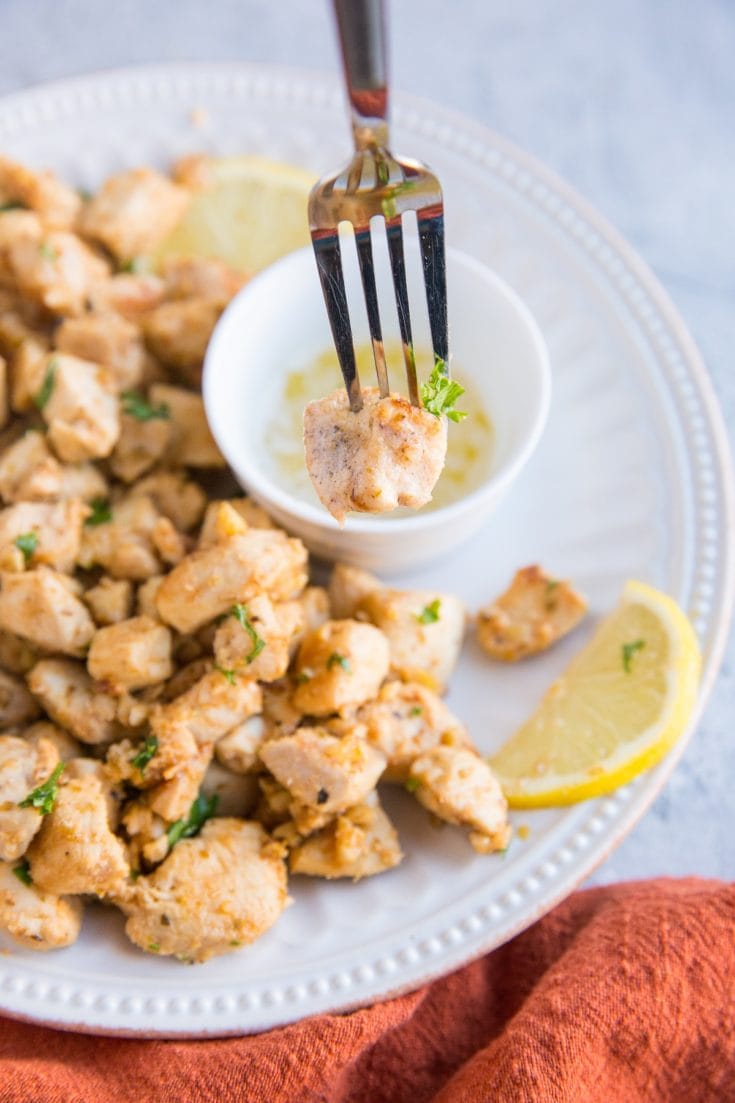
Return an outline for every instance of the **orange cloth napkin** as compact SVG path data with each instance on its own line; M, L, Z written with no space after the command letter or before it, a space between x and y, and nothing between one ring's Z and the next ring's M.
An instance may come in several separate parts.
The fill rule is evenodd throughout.
M325 1015L253 1037L196 1042L153 1042L86 1037L0 1019L0 1102L7 1103L367 1103L702 1103L735 1101L735 885L690 879L633 883L578 892L519 937L479 961L412 994L346 1015Z

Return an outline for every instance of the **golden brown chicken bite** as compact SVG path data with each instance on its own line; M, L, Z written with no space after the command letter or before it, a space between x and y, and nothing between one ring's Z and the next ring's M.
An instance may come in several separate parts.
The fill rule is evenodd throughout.
M28 430L24 435L6 449L0 457L0 493L7 503L29 504L38 501L79 498L88 501L96 497L105 497L109 486L104 476L92 463L69 465L61 464L50 450L46 436L38 430Z
M172 431L172 440L166 457L169 465L195 467L224 467L226 464L211 434L200 395L176 386L155 382L149 389L149 400L153 406L165 405L169 408Z
M61 181L49 170L33 170L6 157L0 157L0 202L17 201L35 213L46 227L53 228L71 228L82 205L78 192Z
M294 705L304 713L316 716L327 716L351 706L357 706L374 697L388 672L389 662L389 648L385 636L374 626L351 620L326 622L305 637L299 649L295 665L297 686L293 695Z
M362 803L348 809L327 826L297 844L289 853L289 868L292 873L328 878L350 878L354 881L386 871L398 865L403 857L396 831L377 799L377 794L372 794Z
M87 657L87 667L90 674L95 680L106 685L116 695L126 689L133 690L165 681L172 673L171 649L172 639L169 629L148 617L138 616L100 629L95 633Z
M84 522L90 512L89 507L77 498L58 502L19 502L0 511L0 548L24 539L26 562L35 566L45 565L63 573L72 573L80 551Z
M463 747L437 746L427 751L413 761L410 768L408 784L421 804L442 820L470 828L469 841L480 854L506 849L511 832L507 817L507 803L497 780L484 759L475 751Z
M337 563L334 568L330 577L328 593L332 617L336 619L354 618L362 599L372 592L382 588L382 584L377 577L368 572L344 563Z
M42 891L60 894L90 894L109 896L116 894L129 876L129 866L123 843L113 832L112 820L115 810L109 788L98 774L91 772L79 777L73 777L60 784L53 810L43 818L42 826L27 853L33 883Z
M249 529L220 543L192 552L166 576L158 591L157 606L160 617L181 632L192 632L227 611L238 602L247 603L264 591L273 601L289 600L300 592L306 582L306 550L299 540L288 538L282 531Z
M121 391L137 386L143 377L145 366L145 351L138 327L118 315L108 312L89 312L79 317L65 319L55 332L54 343L58 350L107 367L113 377L115 389Z
M172 429L168 415L143 419L123 413L121 420L120 436L110 458L110 466L113 474L124 482L132 483L158 463L167 451L171 441ZM159 407L160 411L166 407Z
M44 234L40 241L27 237L20 238L11 243L6 250L7 263L16 286L24 296L55 315L78 315L83 312L93 284L106 276L109 270L107 263L89 249L75 234L60 230L52 230Z
M260 824L232 818L218 818L207 821L198 837L180 841L162 864L149 876L139 878L122 907L127 914L126 933L133 942L149 952L200 962L254 941L271 927L288 903L285 866L278 847L272 843Z
M276 681L286 673L291 655L291 642L304 625L303 611L299 602L272 603L266 595L259 595L247 604L236 603L217 629L214 639L214 652L217 665L222 669L235 670L263 682Z
M80 216L79 223L82 233L102 243L121 261L127 261L153 250L157 244L165 238L181 218L189 202L190 194L157 172L147 168L140 168L121 173L108 179L97 193L85 206Z
M48 440L59 458L69 463L77 463L90 459L106 457L111 453L120 433L119 409L112 378L108 369L65 353L55 353L46 360L44 379L35 399L48 426Z
M70 896L60 896L42 891L32 881L29 885L24 878L30 877L23 865L24 877L14 872L17 864L0 862L0 930L5 932L18 943L27 948L40 951L63 948L74 943L80 932L84 906L81 901Z
M30 693L21 679L10 674L0 668L0 728L4 730L15 727L21 727L37 717L40 711L38 704Z
M148 347L165 364L174 368L186 382L196 386L200 381L201 369L209 339L225 305L221 300L200 297L191 299L164 302L144 317L142 326Z
M83 600L90 610L95 621L100 627L119 623L129 618L132 610L133 600L133 586L129 580L111 578L103 575L97 584L86 590L83 595Z
M455 595L430 591L405 591L383 588L367 594L359 603L357 616L365 616L385 634L390 648L390 667L392 675L407 681L420 681L438 692L443 692L446 688L459 656L465 630L466 612L464 605Z
M180 532L188 532L198 524L205 510L207 500L205 492L197 483L187 478L186 473L180 470L159 470L139 480L130 489L130 497L143 495L149 498L159 512L169 518Z
M447 445L447 423L395 393L382 399L376 387L362 390L364 405L356 414L350 408L346 392L343 388L325 398L310 402L304 410L304 441L307 468L320 501L341 524L350 510L380 514L395 509L400 505L418 509L430 501L433 489L444 465Z
M90 744L107 743L120 735L116 721L117 705L115 698L95 685L82 664L71 660L45 659L36 664L27 677L28 686L51 718L82 742Z
M477 640L491 658L507 662L514 662L544 650L573 629L585 615L587 604L584 598L574 590L569 582L553 578L536 565L520 569L515 575L509 588L493 603L477 615Z
M75 656L83 656L95 633L95 625L85 605L69 590L66 577L44 566L18 574L4 573L0 576L0 628L26 639L44 651Z
M12 861L24 854L41 825L42 817L37 808L20 806L30 793L49 778L57 765L59 756L54 744L45 738L35 744L11 735L0 735L0 860Z
M230 772L240 775L253 773L260 769L259 751L266 738L266 728L262 715L258 714L249 718L234 728L223 737L216 742L215 753L218 762Z
M153 535L159 514L151 499L144 495L131 495L110 506L111 520L84 527L78 559L79 566L88 569L99 566L114 578L143 581L160 573L161 565L153 543Z

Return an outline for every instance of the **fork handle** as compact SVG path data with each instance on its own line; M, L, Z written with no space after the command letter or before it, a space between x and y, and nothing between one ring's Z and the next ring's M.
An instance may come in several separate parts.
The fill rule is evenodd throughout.
M332 0L341 48L344 75L351 111L354 142L357 150L372 148L386 148L388 143L388 90L384 0Z

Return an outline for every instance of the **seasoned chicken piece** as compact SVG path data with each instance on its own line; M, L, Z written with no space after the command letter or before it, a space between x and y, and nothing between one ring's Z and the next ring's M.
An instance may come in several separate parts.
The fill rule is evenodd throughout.
M290 678L285 678L276 682L263 685L263 719L266 739L277 738L283 735L293 733L301 722L304 716L303 712L294 705L292 697L294 687Z
M82 568L101 567L114 578L142 581L160 573L161 566L152 538L159 515L151 499L144 495L131 495L115 503L112 509L112 519L108 522L84 527L78 561Z
M39 890L32 882L28 884L14 871L16 867L12 864L0 863L0 929L22 946L39 951L63 948L74 943L80 934L83 911L82 902L69 896L59 896ZM25 870L25 866L21 866L24 876L31 877Z
M120 436L110 459L110 467L115 476L125 482L132 483L161 460L170 444L172 436L172 427L167 412L165 416L148 418L144 420L128 414L122 414Z
M54 346L62 352L105 366L110 370L116 390L121 391L136 387L143 378L145 366L145 350L138 327L122 317L111 312L90 312L78 318L66 318L54 334Z
M39 242L43 236L44 230L41 221L36 213L29 210L22 209L0 210L0 282L9 283L12 290L12 276L8 269L7 254L8 247L18 240L24 239ZM0 200L0 207L4 201Z
M28 691L23 681L0 668L0 728L5 729L16 727L21 727L37 717L40 710L32 695Z
M24 740L33 746L38 746L42 740L49 743L55 747L59 760L66 762L81 756L83 752L81 744L61 728L47 721L39 721L24 731Z
M138 614L149 617L154 620L159 618L156 604L158 591L163 580L164 575L154 575L149 578L138 587L136 604Z
M440 698L422 685L392 681L383 685L376 699L368 702L357 711L356 720L365 725L367 739L385 754L388 764L383 780L402 782L406 780L411 763L421 754L438 745L473 747L468 735L462 724L449 710Z
M175 368L189 384L199 384L201 376L201 368L209 339L225 305L220 299L193 298L184 300L164 302L143 318L142 327L148 347L163 363Z
M48 344L43 338L34 334L21 340L13 356L11 374L11 407L17 413L27 413L43 402L49 384L43 387L48 374L49 350Z
M45 892L110 896L116 894L129 876L129 867L123 843L112 831L115 805L105 781L95 772L61 781L53 809L43 822L27 853L34 885Z
M20 296L15 289L3 287L3 254L0 248L0 353L9 359L15 359L24 342L38 337L39 332L45 333L49 326L47 313L39 306ZM0 225L4 225L4 221L0 218ZM13 364L13 374L15 374L15 364Z
M164 265L165 293L168 300L193 299L206 299L218 301L223 305L227 304L246 282L246 277L241 273L236 271L219 259L199 257L170 258Z
M387 815L380 806L376 794L372 794L362 803L348 809L327 826L301 842L289 852L289 866L292 873L323 877L330 879L350 877L355 881L384 872L398 865L403 857L397 834Z
M175 775L150 789L145 795L145 800L153 812L169 824L181 819L187 819L193 804L196 800L213 756L213 747L210 743L199 747L196 752L180 765Z
M89 300L94 311L104 314L114 313L131 322L139 323L146 314L163 300L164 284L161 278L152 274L138 274L118 273L109 278L96 281L90 291Z
M231 818L218 818L207 821L198 837L180 841L162 864L151 875L137 879L122 907L129 916L125 930L131 940L146 951L199 962L254 941L273 925L288 902L285 865L278 846L272 842L260 824Z
M437 746L415 759L411 765L408 783L417 798L428 810L447 822L470 828L469 842L478 852L483 853L505 849L510 838L511 829L507 819L507 804L498 782L484 759L475 751L461 747Z
M417 509L430 501L433 489L444 466L447 444L447 419L437 417L396 394L381 399L377 388L363 389L364 406L357 414L350 410L346 391L342 389L323 399L310 402L304 410L304 437L306 465L319 499L341 525L350 510L372 513L384 513L402 505Z
M151 728L158 737L160 746L164 745L171 733L184 729L190 733L196 745L214 743L247 719L262 711L262 690L256 681L243 677L227 678L219 670L210 670L190 688L170 702L154 708L151 717Z
M50 777L58 763L59 757L53 742L42 738L35 745L22 738L9 735L0 735L0 861L13 861L24 854L41 825L42 815L36 808L19 806L29 794Z
M160 517L156 523L152 535L152 541L161 560L168 565L176 565L182 561L192 546L192 541L179 532L168 517Z
M89 500L107 495L107 483L102 473L90 463L75 465L62 465L49 449L45 435L39 431L29 430L0 454L0 493L6 502L22 502L78 498Z
M98 365L66 354L54 354L47 362L41 400L42 414L48 425L48 436L53 449L62 460L71 463L109 456L120 434L120 421L118 404L109 370Z
M69 590L65 577L44 566L18 574L3 573L0 577L0 628L26 639L43 650L75 656L83 656L95 632L95 625L85 605Z
M199 523L205 510L207 498L204 490L195 482L189 479L184 471L168 470L156 472L138 481L130 490L131 497L143 495L149 497L159 512L169 518L180 532L188 532Z
M211 547L224 541L230 537L246 532L249 526L235 506L234 502L228 501L214 501L207 506L197 541L197 548L201 549Z
M326 815L340 813L364 800L368 793L374 788L386 765L386 757L358 734L347 734L340 739L319 728L301 727L292 735L268 741L260 749L260 757L267 768L298 803L313 808Z
M374 697L389 670L389 648L385 636L373 626L350 620L326 622L306 636L299 649L295 665L297 686L293 696L294 705L304 713L316 716L326 716L353 706L358 706Z
M107 263L89 249L75 234L60 230L47 232L39 241L29 237L22 237L11 243L6 250L7 262L16 286L22 294L55 315L78 315L84 312L89 294L94 282L106 276L109 270Z
M116 696L125 690L133 690L165 681L172 673L171 649L172 639L169 629L148 617L139 616L99 629L95 634L88 652L87 667L90 674L95 680L102 683Z
M208 799L216 798L216 815L221 816L236 816L244 819L250 814L259 797L259 789L255 775L247 776L230 771L217 761L210 764L202 782L201 792Z
M141 168L128 171L109 178L82 211L79 222L83 234L103 243L119 261L128 261L142 254L151 252L167 235L179 221L189 202L189 193L151 169Z
M216 743L215 754L217 761L229 772L239 775L251 774L260 769L259 751L266 738L266 729L262 715L254 715L235 727Z
M203 402L200 395L176 386L156 383L150 387L149 400L153 406L165 405L169 408L172 431L172 441L166 460L172 466L183 465L191 467L222 467L226 464L212 436L206 419Z
M0 511L0 547L20 540L27 550L24 554L27 563L37 566L51 566L63 574L73 571L80 549L84 522L90 511L88 507L77 498L53 503L39 502L20 502Z
M4 668L6 672L11 672L15 674L26 675L38 659L37 651L25 641L11 633L0 631L0 667Z
M363 598L372 592L382 588L382 583L375 576L368 572L342 563L337 563L334 568L330 577L328 592L332 616L336 619L354 618Z
M113 696L100 690L94 683L81 663L58 659L45 659L36 664L27 679L30 690L38 699L51 718L83 743L94 744L110 742L120 734L116 721L116 702Z
M249 529L216 545L192 552L166 576L158 591L157 604L160 617L181 632L190 633L227 611L238 602L247 603L263 592L274 601L290 600L302 590L306 582L306 550L299 540L288 538L282 531Z
M118 580L103 576L96 585L85 591L82 598L90 610L97 625L102 626L117 624L128 619L131 614L133 603L133 587L131 582L127 580Z
M170 825L150 809L144 795L140 800L130 801L126 805L120 821L128 838L128 854L135 876L139 875L141 866L154 866L165 858L169 850L167 834Z
M318 586L308 586L303 592L298 599L301 610L301 626L292 638L290 646L291 655L293 655L303 640L306 634L319 628L330 619L330 604L326 589Z
M217 665L222 669L235 670L263 682L276 681L287 672L291 653L291 641L304 627L303 611L299 602L272 603L266 595L259 595L246 605L236 604L217 629L214 639L214 652Z
M587 604L584 598L573 589L570 583L552 578L537 565L520 569L515 575L509 588L493 604L478 613L477 630L478 642L492 658L507 662L514 662L544 650L573 629L585 615Z
M60 180L50 171L34 171L5 157L0 157L0 205L6 202L16 201L36 213L46 227L64 229L72 227L81 207L81 199L78 193Z
M359 604L357 616L365 616L386 635L390 648L390 668L393 675L406 681L419 681L438 692L444 692L459 656L465 630L466 610L461 600L452 594L429 591L403 591L384 588L367 594Z

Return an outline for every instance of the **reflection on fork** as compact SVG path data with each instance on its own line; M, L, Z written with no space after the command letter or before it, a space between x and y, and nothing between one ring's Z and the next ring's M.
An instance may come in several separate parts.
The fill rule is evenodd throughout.
M383 0L333 0L342 51L345 80L351 109L355 153L348 165L337 173L322 178L312 190L309 202L309 223L321 283L335 345L351 407L356 412L362 408L362 398L355 360L351 326L344 282L338 228L343 221L353 226L380 394L385 397L390 393L375 280L370 221L383 219L386 230L410 402L420 406L405 269L402 216L408 212L416 212L434 359L446 375L449 361L442 187L434 174L419 161L395 157L388 149L388 101Z

